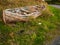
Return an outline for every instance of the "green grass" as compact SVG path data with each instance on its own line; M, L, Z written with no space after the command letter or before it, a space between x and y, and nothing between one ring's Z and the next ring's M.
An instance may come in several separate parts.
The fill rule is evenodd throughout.
M59 30L60 30L60 9L58 9L54 7L49 6L50 11L54 14L54 16L52 16L48 13L46 11L43 12L42 16L38 17L37 19L34 19L34 20L33 19L28 22L26 22L24 23L24 22L16 22L16 24L8 24L8 25L6 25L3 23L2 19L0 19L0 45L12 45L12 44L17 44L17 45L45 45L46 43L43 42L49 41L54 38L55 35L55 33L56 35L60 35ZM0 15L2 15L2 10L7 8L11 8L11 7L19 7L19 6L22 6L22 5L25 6L26 5L26 3L23 5L21 1L20 5L18 4L18 6L16 5L15 4L12 6L11 7L8 7L8 6L4 6L4 4L3 3L0 5L1 7L0 7ZM23 33L19 32L20 30L24 30L24 32ZM31 5L32 4L32 2L28 4ZM41 23L41 25L38 24L38 23ZM36 3L34 3L34 6ZM38 3L37 4L38 4ZM15 6L14 5L15 5Z
M5 25L1 20L0 23L0 34L1 32L0 37L1 35L0 40L0 45L6 45L11 44L12 41L14 44L24 45L42 45L44 44L42 43L46 41L46 37L49 41L51 38L49 34L49 37L46 36L48 36L47 33L48 35L51 31L53 34L51 34L51 35L55 34L52 32L57 31L58 31L58 28L60 31L59 26L60 28L60 17L59 19L60 15L60 9L59 9L49 6L50 10L54 15L55 16L46 16L47 15L49 14L45 14L45 16L42 16L37 18L38 19L32 20L29 22L24 23L22 22L17 22L14 26L10 25ZM18 33L20 34L16 33L20 30L22 29L25 31L22 33ZM10 33L13 32L13 35L11 36L8 34L12 34ZM41 25L37 24L39 23L43 23ZM13 36L13 37L12 38L12 36ZM14 42L15 42L16 43L14 43Z

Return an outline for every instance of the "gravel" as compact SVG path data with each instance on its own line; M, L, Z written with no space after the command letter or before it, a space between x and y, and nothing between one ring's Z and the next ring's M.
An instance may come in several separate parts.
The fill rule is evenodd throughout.
M57 37L57 39L56 37L52 43L52 45L60 45L60 37Z

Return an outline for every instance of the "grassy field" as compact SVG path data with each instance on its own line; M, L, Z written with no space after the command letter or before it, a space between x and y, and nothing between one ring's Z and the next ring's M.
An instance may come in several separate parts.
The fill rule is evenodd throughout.
M55 15L51 16L51 15L49 15L50 14L45 11L43 13L41 16L36 19L34 19L34 20L32 19L29 22L16 22L15 24L7 24L6 26L3 22L2 19L0 19L0 45L45 45L45 44L49 44L51 40L55 37L60 35L60 32L59 31L60 31L60 9L58 9L54 7L49 6L50 11ZM0 5L1 7L0 7L0 15L2 15L2 10L3 10L3 7L4 9L6 8L11 8L11 7L4 6L4 4L2 4ZM20 4L20 5L22 5ZM4 7L6 7L4 8ZM41 23L39 24L39 23ZM30 4L30 3L29 3ZM35 4L35 3L34 4ZM14 7L14 6L13 6Z

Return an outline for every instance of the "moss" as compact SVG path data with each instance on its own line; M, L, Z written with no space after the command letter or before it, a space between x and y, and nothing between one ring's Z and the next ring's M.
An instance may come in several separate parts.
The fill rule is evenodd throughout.
M3 37L3 39L0 39L0 43L1 45L8 45L8 44L11 45L11 41L13 44L18 44L18 45L45 45L45 44L43 44L45 40L46 41L47 40L50 41L51 38L53 38L54 34L57 34L58 35L55 31L57 31L58 29L60 29L59 27L60 27L60 9L58 9L50 6L48 7L49 9L48 8L46 12L44 11L41 17L41 16L36 19L35 19L34 20L32 19L29 22L24 22L24 23L23 22L17 22L16 24L8 24L8 25L6 25L3 23L3 21L0 21L0 33L1 33L0 36L2 36L0 38L2 38ZM14 8L14 7L26 6L27 3L28 5L35 5L35 4L40 4L40 3L38 3L38 1L36 2L35 0L29 2L26 0L26 2L25 1L21 1L21 0L20 1L19 0L17 0L17 2L15 1L13 2L13 1L12 2L9 2L9 5L8 6L6 5L7 3L5 2L6 4L3 4L3 1L1 2L2 4L0 4L0 15L2 15L2 10L6 9L6 8L12 8L13 7ZM17 34L18 31L24 30L24 32L23 33ZM54 16L48 16L51 15L53 13L54 14ZM50 36L53 35L52 37ZM41 23L40 25L39 23ZM13 35L13 38L12 38ZM50 12L50 11L52 11ZM51 13L51 12L53 12ZM12 33L12 32L14 32ZM10 35L10 34L12 34ZM8 1L7 1L8 2ZM16 3L15 2L16 2ZM34 2L34 3L33 3ZM5 6L4 5L5 5Z

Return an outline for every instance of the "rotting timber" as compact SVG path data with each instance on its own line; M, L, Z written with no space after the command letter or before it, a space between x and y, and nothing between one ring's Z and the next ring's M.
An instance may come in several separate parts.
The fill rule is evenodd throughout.
M44 11L46 7L44 6L46 5L36 5L34 6L28 6L17 8L9 9L3 10L3 19L4 23L10 22L14 22L17 21L15 22L20 21L29 21L30 18L34 18L32 19L36 18L42 14L42 11Z

